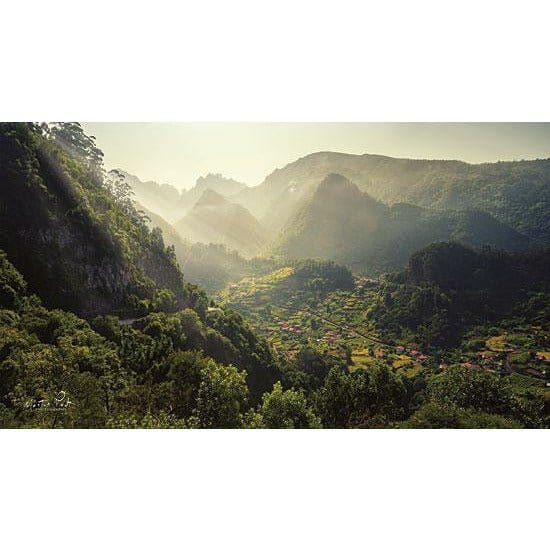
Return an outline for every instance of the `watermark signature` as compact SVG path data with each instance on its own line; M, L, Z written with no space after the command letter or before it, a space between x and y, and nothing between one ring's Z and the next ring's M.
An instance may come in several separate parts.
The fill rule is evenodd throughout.
M54 412L58 412L65 411L75 404L71 399L67 392L62 390L55 394L52 399L40 399L36 398L28 399L24 404L24 408L28 410L36 410Z

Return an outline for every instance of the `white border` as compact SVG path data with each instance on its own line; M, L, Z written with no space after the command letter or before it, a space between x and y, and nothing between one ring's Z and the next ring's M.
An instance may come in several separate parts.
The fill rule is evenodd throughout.
M322 548L396 548L441 549L488 548L511 549L540 547L546 536L546 487L544 462L548 449L546 433L531 431L301 431L188 431L140 431L2 432L4 487L0 508L5 548L49 548L72 547L84 550L102 548L237 548L241 549Z
M315 121L550 121L548 54L548 6L544 1L473 1L287 1L124 1L20 0L2 6L0 120ZM537 548L545 539L547 432L248 432L12 432L0 432L3 481L0 511L3 520L2 541L5 548L191 548L430 548Z
M284 0L259 2L255 0L147 1L99 0L83 4L68 0L22 0L1 7L2 29L0 36L3 81L0 90L0 119L115 121L142 120L167 121L354 121L545 121L550 119L548 96L548 3L541 0L497 1L386 0L382 2L358 0Z

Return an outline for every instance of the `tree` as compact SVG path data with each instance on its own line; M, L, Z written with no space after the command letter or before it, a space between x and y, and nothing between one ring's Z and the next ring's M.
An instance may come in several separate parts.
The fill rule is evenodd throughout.
M327 374L332 364L334 364L334 358L324 354L319 350L311 346L306 345L300 349L297 355L296 360L298 367L314 377L318 380L322 381Z
M421 406L409 419L400 424L401 427L406 428L435 429L476 429L499 428L522 428L521 423L511 420L499 415L485 413L474 409L465 409L450 403L440 403L431 401Z
M386 424L389 421L403 418L407 396L405 387L402 381L386 365L374 365L348 374L338 368L332 368L326 377L322 386L314 394L316 409L322 420L325 427L338 428Z
M473 370L458 366L453 366L444 373L433 377L428 381L428 393L431 398L439 403L450 404L463 408L472 408L490 414L495 414L518 420L528 427L541 427L544 423L544 398L542 393L533 389L519 389L514 387L508 378L504 378L497 374L485 371Z
M26 294L27 285L22 276L8 260L6 254L0 249L0 308L14 308L22 296Z
M174 292L168 289L164 288L160 288L155 291L151 303L151 309L154 311L173 311L176 307L176 300Z
M192 416L197 406L197 400L200 386L203 378L202 371L208 367L209 363L209 359L205 358L200 352L192 351L179 351L174 353L166 360L165 367L168 371L167 378L171 386L171 404L174 414L180 418L184 418Z
M257 415L253 415L253 421L249 423L254 427L277 428L322 428L320 420L314 413L312 409L308 404L306 396L303 392L292 390L283 391L281 383L277 382L273 387L272 391L263 395L262 402Z
M356 400L354 394L357 387L354 378L346 374L339 367L333 367L325 378L323 386L316 392L315 397L316 407L321 417L324 426L328 428L346 428L352 415L355 411Z
M118 170L111 170L106 177L104 183L105 188L110 192L114 199L116 204L127 214L135 218L139 218L138 214L135 208L133 198L134 192L123 173Z
M103 152L95 145L95 137L86 135L79 122L58 122L50 125L48 134L67 152L84 162L91 171L102 180L103 169L102 167L103 161Z
M237 428L242 427L243 420L242 415L248 394L248 389L245 381L246 373L232 366L222 366L211 360L201 372L201 380L198 392L195 414L199 428Z

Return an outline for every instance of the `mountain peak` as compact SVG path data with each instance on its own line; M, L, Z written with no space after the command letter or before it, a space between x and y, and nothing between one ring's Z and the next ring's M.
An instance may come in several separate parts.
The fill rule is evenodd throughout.
M196 203L194 208L199 208L209 206L220 206L225 204L229 204L229 202L226 198L216 191L208 187L204 189L202 194Z
M339 201L343 200L350 201L358 201L362 202L369 201L376 204L376 201L369 195L361 191L357 185L342 175L337 173L330 173L320 183L314 193L314 200L333 201Z
M359 188L347 178L340 174L336 173L330 173L323 179L319 185L318 190L322 191L329 190L355 190L359 191Z
M254 216L244 207L229 200L213 189L206 188L195 205L180 221L175 224L175 228L183 238L195 242L224 244L230 249L236 250L247 257L258 253L265 243L266 239L265 231Z
M228 196L236 193L247 187L244 183L235 180L231 178L227 178L218 173L209 173L205 176L199 177L196 181L195 188L198 190L209 188L214 189L224 196Z

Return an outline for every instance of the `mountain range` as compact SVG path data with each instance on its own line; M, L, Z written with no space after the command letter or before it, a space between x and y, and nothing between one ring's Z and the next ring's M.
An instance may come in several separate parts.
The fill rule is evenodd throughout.
M207 187L196 203L187 214L173 225L180 235L194 242L211 243L217 243L225 245L229 248L235 250L248 257L258 254L266 244L268 239L266 231L249 211L241 205L231 202L217 192Z
M275 230L281 229L311 191L330 173L341 174L376 199L390 205L402 202L433 209L450 210L475 209L485 211L523 234L544 244L550 244L550 220L547 215L550 204L550 159L474 164L458 161L401 159L369 154L357 155L332 152L317 152L299 159L271 173L259 186L245 189L233 199L246 207L265 225Z
M179 190L168 184L161 185L153 181L144 182L135 176L123 171L119 171L133 190L134 198L137 205L150 219L158 222L153 225L161 228L171 244L175 244L176 249L181 249L182 244L175 242L179 240L187 243L186 247L194 243L213 244L221 245L246 257L257 255L265 246L269 240L268 232L248 210L240 204L232 202L232 198L245 189L246 185L218 174L211 174L197 179L195 186L188 190Z
M396 204L389 206L373 198L343 176L332 174L326 177L288 222L275 246L275 251L285 257L292 258L315 257L334 260L344 264L355 270L370 274L381 273L403 268L412 253L432 242L443 241L456 241L467 245L479 247L485 245L512 250L521 250L529 245L530 240L486 213L478 211L437 211L406 204Z
M303 157L272 173L259 185L250 187L217 174L198 179L194 187L175 196L175 189L148 183L134 188L134 179L129 180L139 202L171 223L181 238L190 242L220 244L247 257L268 253L292 257L311 256L339 260L356 269L376 272L403 267L412 252L433 242L451 240L478 247L487 244L512 251L533 246L544 246L550 244L550 222L546 214L550 205L550 160L502 162L473 165L459 161L400 159L376 155L356 155L332 152L320 152ZM337 174L349 184L335 185ZM149 193L142 191L149 184ZM171 205L164 210L165 202Z
M225 197L230 198L246 188L246 185L230 178L226 178L219 174L208 174L203 177L199 177L192 188L181 190L170 184L160 184L154 181L142 181L136 176L127 172L119 170L133 190L136 201L148 210L158 214L171 223L177 222L195 205L207 189L213 190Z
M487 187L505 185L507 223L480 200L462 208L440 207L435 193L430 207L374 196L358 173L353 179L336 172L291 181L262 213L258 207L271 187L259 186L260 191L229 184L226 196L210 187L228 181L218 176L201 181L192 205L178 203L184 194L145 182L138 198L149 201L141 206L124 177L103 170L103 154L78 123L0 123L0 427L221 427L393 427L398 426L449 427L449 396L467 420L450 422L455 427L548 427L548 252L539 248L546 227L544 161L523 164ZM77 405L63 414L40 407L63 388ZM148 206L165 207L173 199L174 226ZM210 292L223 291L210 297L192 282L207 280ZM263 255L259 258L244 258L236 250ZM517 229L523 206L526 230ZM385 275L372 280L360 272ZM431 406L429 422L421 420Z

